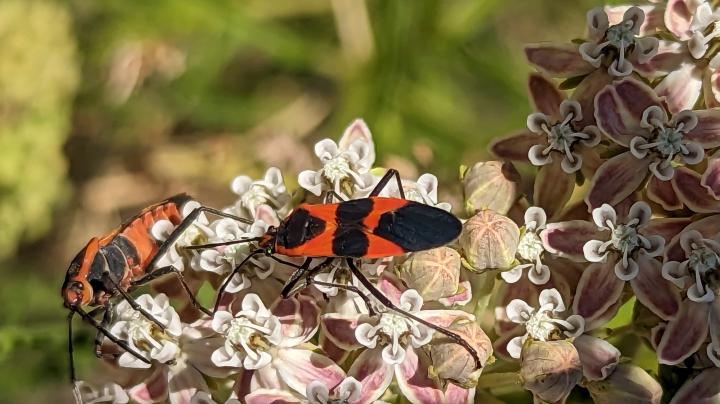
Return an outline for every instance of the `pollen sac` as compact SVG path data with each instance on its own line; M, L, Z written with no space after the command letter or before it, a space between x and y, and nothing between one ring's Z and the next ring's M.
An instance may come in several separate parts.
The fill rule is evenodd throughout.
M463 264L471 270L478 271L489 269L507 269L513 263L519 242L520 232L518 227L511 219L490 210L485 210L476 214L465 223L459 241L463 251Z
M417 290L426 301L435 301L456 294L458 290L461 264L461 255L450 247L441 247L411 254L399 267L398 274L401 280L411 289Z
M470 216L480 210L489 209L503 214L507 213L517 198L517 190L520 177L513 164L494 161L479 162L465 172L462 177L466 211Z
M471 388L475 386L482 372L482 368L477 368L474 359L466 349L446 336L436 333L430 348L430 353L432 364L429 372L434 376L442 380L446 380L464 388ZM451 324L448 329L463 338L469 345L475 349L484 367L491 360L492 344L488 337L476 322L465 319L460 319Z
M524 388L530 391L538 398L547 402L563 402L582 377L582 367L578 353L572 343L566 340L554 341L540 341L528 340L522 350L520 376Z

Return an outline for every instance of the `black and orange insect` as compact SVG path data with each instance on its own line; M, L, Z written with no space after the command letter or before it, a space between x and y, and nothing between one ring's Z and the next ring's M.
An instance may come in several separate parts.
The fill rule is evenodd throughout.
M112 309L114 300L119 297L127 300L133 308L164 330L164 325L136 303L129 293L134 289L164 275L175 274L180 281L186 293L195 307L207 314L212 314L200 305L184 280L180 271L171 266L156 268L156 263L202 212L206 212L243 221L244 220L214 209L202 206L195 209L183 220L181 213L183 205L192 199L186 194L179 194L148 207L129 219L104 237L91 239L72 261L68 269L61 291L65 307L70 310L68 318L68 343L71 382L75 385L75 373L73 359L73 346L72 321L75 314L79 315L97 329L97 336L95 340L95 352L100 358L102 341L106 337L142 361L149 362L144 356L134 350L125 342L110 333L107 327L112 319ZM158 242L151 234L152 225L161 220L168 220L177 226L165 242ZM93 308L90 312L85 311L86 307ZM95 318L102 314L101 321Z
M386 307L442 333L464 347L473 357L477 366L481 368L481 362L476 351L460 336L411 314L396 306L366 278L356 265L356 259L370 259L401 255L405 253L427 250L445 245L456 239L461 234L462 224L455 216L441 209L405 199L398 171L390 169L368 197L336 203L316 204L301 204L276 227L270 227L264 236L248 240L241 240L187 247L191 249L207 248L244 242L257 242L257 248L237 266L219 290L215 308L217 312L220 299L228 283L246 262L255 255L265 254L280 262L293 266L296 270L284 286L281 293L284 299L289 297L300 280L304 279L305 287L312 283L346 289L364 296L362 291L350 285L332 284L313 280L312 276L330 265L337 259L345 259L350 270L370 293ZM393 177L396 178L401 198L386 198L377 196ZM275 254L291 257L306 257L304 263L300 266L278 259ZM310 268L313 258L326 258L319 264ZM372 312L368 299L364 297L366 303Z

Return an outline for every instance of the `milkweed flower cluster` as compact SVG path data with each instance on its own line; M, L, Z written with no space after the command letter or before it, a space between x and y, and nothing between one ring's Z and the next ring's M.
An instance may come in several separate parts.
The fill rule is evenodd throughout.
M126 303L115 305L112 331L151 362L150 366L106 342L106 360L119 374L108 384L84 382L78 388L88 401L200 403L369 403L373 402L466 403L519 388L537 402L564 402L573 394L592 398L596 402L691 402L719 400L717 381L720 376L720 109L719 69L720 8L703 0L674 0L594 9L587 13L587 35L565 43L537 43L525 47L526 60L537 70L529 75L528 86L532 108L523 131L494 141L489 150L499 159L461 168L462 207L438 200L439 179L431 174L387 184L380 196L400 197L400 186L408 199L454 212L464 223L457 241L436 249L358 262L359 269L371 284L363 283L339 260L324 267L292 297L281 299L280 290L303 259L253 255L238 274L232 270L255 250L251 242L198 250L182 247L256 238L283 221L300 200L315 202L366 197L387 169L376 165L376 151L370 130L362 120L353 121L338 140L324 139L315 145L317 164L298 174L299 189L290 192L279 169L269 168L261 180L240 175L230 185L238 199L224 210L246 221L200 216L163 258L162 264L176 266L195 291L206 283L216 290L225 282L228 286L213 316L202 314L190 305L170 305L168 297L182 297L171 282L158 283L158 292L138 297L139 304L158 318L165 328L147 320ZM368 291L369 284L414 318L390 310ZM151 232L161 242L174 229L172 223L160 221ZM468 350L440 330L450 331L476 352L483 366L478 368ZM653 356L640 367L634 360L640 345ZM197 205L187 204L182 211L186 215Z

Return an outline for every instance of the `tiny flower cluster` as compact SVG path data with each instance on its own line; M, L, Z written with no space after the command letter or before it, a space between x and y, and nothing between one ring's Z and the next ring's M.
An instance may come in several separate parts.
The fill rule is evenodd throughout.
M717 381L720 376L720 108L719 60L720 8L703 0L674 0L643 5L596 8L587 13L587 37L563 43L530 44L524 49L528 61L537 71L529 75L528 86L533 109L522 132L494 141L490 151L502 161L481 162L461 170L463 230L457 241L432 250L358 261L361 278L341 259L324 266L292 297L281 299L281 288L302 261L257 254L253 243L236 243L203 250L183 247L257 239L288 217L299 199L318 203L367 197L386 169L375 166L376 149L370 131L362 120L353 121L337 142L327 138L315 144L316 168L298 173L299 191L291 195L278 168L269 168L261 180L240 175L230 185L238 200L224 211L243 219L201 217L194 221L160 262L178 268L195 292L206 282L215 289L228 284L213 316L201 314L190 305L176 310L167 298L182 296L167 283L156 284L159 294L139 296L138 303L164 326L149 321L125 301L116 306L111 330L152 364L109 346L112 366L123 370L114 382L96 388L84 382L79 389L88 401L200 403L283 403L378 402L449 403L472 402L499 389L523 387L536 402L564 402L572 392L582 389L597 402L692 402L718 400ZM438 200L438 179L430 173L413 180L390 181L379 196L408 199L450 211L450 204ZM667 374L661 386L656 370L646 371L614 345L622 339L649 346ZM163 242L175 226L162 220L152 228L153 237ZM632 305L632 319L618 326L620 307ZM447 330L475 352L483 366L478 368L468 348L441 330ZM385 302L372 296L370 286L382 292ZM519 172L532 173L534 181L523 181ZM518 164L533 166L538 170L515 170ZM182 209L186 216L195 206L191 202ZM390 302L403 312L387 309Z

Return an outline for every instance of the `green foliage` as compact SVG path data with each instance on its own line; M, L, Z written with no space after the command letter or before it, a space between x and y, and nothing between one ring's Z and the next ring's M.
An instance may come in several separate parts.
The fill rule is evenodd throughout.
M78 80L75 45L72 33L70 16L65 9L52 2L12 0L0 3L0 100L0 224L0 259L13 253L20 239L31 240L43 235L51 225L50 217L53 207L63 195L66 164L61 150L67 136L71 102Z

